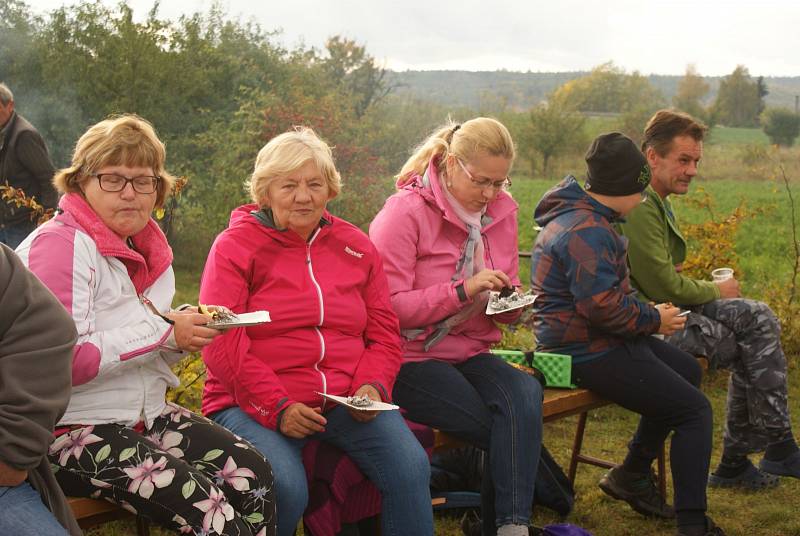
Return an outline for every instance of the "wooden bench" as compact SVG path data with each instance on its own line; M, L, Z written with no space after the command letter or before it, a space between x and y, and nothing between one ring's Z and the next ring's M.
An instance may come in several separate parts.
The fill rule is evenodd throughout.
M144 517L137 516L117 505L101 499L97 499L68 497L68 502L79 525L83 529L88 529L92 527L112 521L128 519L135 517L136 521L136 532L137 536L149 536L149 523Z

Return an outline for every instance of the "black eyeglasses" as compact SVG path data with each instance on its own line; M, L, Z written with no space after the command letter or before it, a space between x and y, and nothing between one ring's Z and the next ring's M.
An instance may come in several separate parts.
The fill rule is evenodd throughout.
M128 183L130 182L135 192L142 194L151 194L155 192L161 177L147 175L142 175L131 178L121 175L113 173L100 173L90 175L98 179L100 187L103 191L115 193L124 190Z

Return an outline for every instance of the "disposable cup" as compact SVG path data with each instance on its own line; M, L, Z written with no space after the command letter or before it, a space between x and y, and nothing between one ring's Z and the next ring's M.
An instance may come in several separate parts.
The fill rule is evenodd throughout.
M726 267L714 269L711 273L714 282L719 282L727 280L732 278L734 273L733 269Z

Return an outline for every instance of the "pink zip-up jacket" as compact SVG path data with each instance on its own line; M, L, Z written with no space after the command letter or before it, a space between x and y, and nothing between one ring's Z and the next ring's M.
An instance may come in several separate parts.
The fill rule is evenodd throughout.
M275 430L279 413L295 402L325 408L325 401L317 393L349 396L366 383L375 386L387 402L401 361L401 346L397 319L391 307L386 279L377 250L362 231L345 221L325 213L320 226L307 241L293 231L277 229L256 205L244 205L233 212L227 229L218 236L210 251L201 282L200 301L205 304L226 306L236 313L263 310L270 312L271 322L246 328L231 329L204 348L203 355L208 371L203 397L202 411L208 415L236 405L264 426Z
M384 260L384 267L389 283L392 305L398 317L401 329L425 328L424 334L405 344L403 360L418 361L433 358L456 363L483 352L501 339L501 331L483 311L454 327L446 337L426 352L423 347L425 337L432 332L436 323L454 314L472 301L460 302L455 288L462 280L451 281L468 234L467 228L451 208L442 189L435 165L429 165L430 184L426 187L419 175L397 184L399 191L389 198L370 226L369 235ZM486 269L500 270L507 274L514 285L519 286L519 276L517 215L518 205L507 192L501 191L487 207L486 215L492 220L481 229ZM510 323L519 318L519 311L492 316L499 322Z
M172 326L145 305L146 298L162 313L168 312L175 292L175 280L171 266L172 252L156 222L151 219L143 230L131 237L134 250L108 228L80 194L70 193L62 197L59 204L62 213L38 228L19 245L17 252L25 264L53 293L72 316L78 332L78 340L73 354L72 373L73 388L68 408L58 425L118 423L131 426L143 420L148 428L166 407L165 394L168 386L176 387L180 383L169 367L186 355L176 349Z

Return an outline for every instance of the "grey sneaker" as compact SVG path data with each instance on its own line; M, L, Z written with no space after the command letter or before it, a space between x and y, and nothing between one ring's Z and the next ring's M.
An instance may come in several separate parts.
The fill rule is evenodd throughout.
M671 519L675 517L675 513L673 507L667 504L665 500L656 488L653 473L635 473L624 470L621 466L615 466L599 481L599 487L607 494L616 499L625 501L637 512L645 516Z

